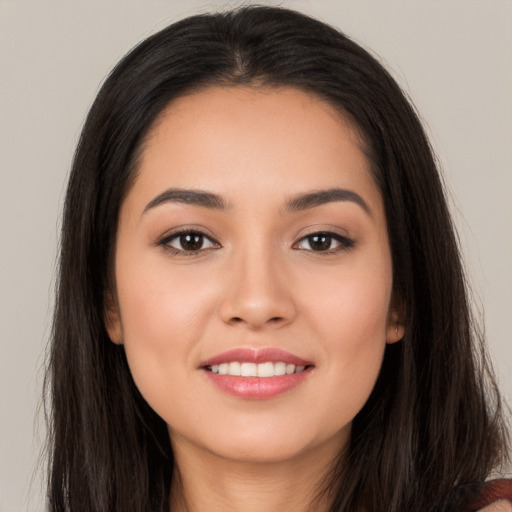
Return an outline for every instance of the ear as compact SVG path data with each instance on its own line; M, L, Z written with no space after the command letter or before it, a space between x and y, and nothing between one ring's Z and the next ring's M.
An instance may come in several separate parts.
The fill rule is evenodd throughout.
M104 322L109 337L112 342L119 345L123 345L123 337L122 326L117 303L111 291L107 291L105 294L104 305Z
M395 343L401 340L405 333L405 310L402 299L395 293L394 293L392 298L388 315L388 318L386 334L386 341L388 344Z

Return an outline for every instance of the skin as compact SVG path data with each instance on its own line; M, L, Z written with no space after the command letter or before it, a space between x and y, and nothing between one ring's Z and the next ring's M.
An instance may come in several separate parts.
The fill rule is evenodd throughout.
M116 247L115 268L116 289L105 315L111 341L124 344L132 375L144 398L166 422L177 463L177 478L173 480L172 511L257 511L307 510L323 478L349 440L352 420L365 403L378 376L386 344L401 340L404 330L399 302L393 297L392 266L383 201L370 170L361 139L354 127L326 102L296 89L259 89L243 87L211 87L173 101L154 124L144 145L137 177L121 207ZM315 365L299 385L269 400L249 400L229 395L212 385L200 363L227 350L241 347L283 349ZM207 191L221 196L228 207L225 211L169 200L148 208L148 204L169 188ZM363 199L367 209L354 200L333 201L298 211L286 211L287 201L298 195L331 188L350 190ZM184 227L205 233L202 248L193 253L183 251L175 232ZM341 243L332 238L328 250L313 250L311 234L321 232L343 237Z
M512 512L512 504L508 501L504 500L500 500L482 509L480 509L480 512Z

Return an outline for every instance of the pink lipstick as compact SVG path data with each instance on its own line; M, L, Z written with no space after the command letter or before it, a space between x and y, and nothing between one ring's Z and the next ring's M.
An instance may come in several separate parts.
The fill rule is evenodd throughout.
M313 367L312 363L280 349L268 348L257 350L245 348L241 348L228 351L213 357L203 362L200 366L210 381L221 390L229 394L246 399L268 399L290 390L302 382L310 373Z

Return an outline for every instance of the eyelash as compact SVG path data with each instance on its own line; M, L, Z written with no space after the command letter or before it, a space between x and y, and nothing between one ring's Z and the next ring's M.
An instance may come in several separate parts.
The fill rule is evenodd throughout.
M202 252L220 248L220 244L210 236L199 230L185 229L166 236L156 244L175 255L192 256L196 255ZM291 247L295 250L305 250L322 256L335 254L344 251L352 249L355 245L355 241L337 233L329 231L316 231L302 237ZM196 236L201 238L201 247L195 250L179 249L169 244L174 241L186 236ZM321 237L329 240L329 247L334 240L338 245L336 248L317 251L311 248L311 242L314 237ZM307 250L298 246L305 241L308 241L309 247ZM202 246L205 240L209 241L211 247L203 248ZM181 240L180 244L183 246Z
M200 252L207 251L211 249L216 249L221 247L221 245L211 237L199 230L185 229L166 236L156 244L175 255L188 255L193 256L199 254ZM200 248L196 250L179 249L170 245L171 241L177 240L188 235L201 237L202 241L207 240L213 245L207 248Z
M335 232L327 231L317 231L308 234L300 238L293 246L294 249L299 250L305 250L322 256L326 256L349 250L355 246L355 242L354 240ZM339 245L335 248L331 248L326 250L316 251L311 248L311 240L316 237L319 238L321 237L329 240L329 245L331 245L333 240ZM310 249L299 248L298 245L303 242L309 240Z

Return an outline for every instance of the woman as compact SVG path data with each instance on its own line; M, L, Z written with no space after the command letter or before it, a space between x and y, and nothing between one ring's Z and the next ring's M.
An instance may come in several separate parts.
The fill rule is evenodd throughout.
M65 205L60 272L51 358L52 448L49 487L50 510L188 511L205 510L445 511L476 510L507 494L483 483L508 460L507 436L498 395L479 337L472 324L457 245L432 153L415 113L386 71L364 50L330 27L290 10L260 7L184 19L141 43L120 62L104 84L88 116L76 154Z

